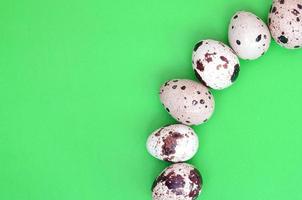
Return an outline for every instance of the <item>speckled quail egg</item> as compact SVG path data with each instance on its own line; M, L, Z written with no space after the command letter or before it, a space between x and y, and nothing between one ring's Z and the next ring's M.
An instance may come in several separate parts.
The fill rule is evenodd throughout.
M202 187L202 178L199 171L191 165L184 163L178 163L170 166L165 169L156 179L153 184L152 189L152 194L153 200L193 200L197 198L201 191Z
M195 45L193 52L192 61L195 74L200 81L205 85L211 88L220 90L229 87L236 80L239 73L239 61L233 50L229 47L221 42L213 40L202 40Z
M150 154L156 158L167 161L172 162L181 162L186 161L192 158L196 153L198 149L199 142L198 141L198 137L193 129L185 125L181 124L174 124L158 129L152 133L149 137L147 141L147 149Z
M243 59L247 59L251 60L256 59L265 53L268 49L270 44L271 38L269 30L265 23L258 17L252 13L244 11L240 11L235 13L230 22L229 27L228 36L230 45L239 57Z
M277 43L283 47L290 49L302 47L302 0L274 0L270 11L268 20L270 32L271 32L272 36Z
M215 103L212 95L208 88L201 84L195 81L183 79L174 79L176 80L171 80L162 85L160 89L160 99L163 105L170 114L175 119L183 124L190 125L196 125L201 124L207 121L211 116L214 110Z

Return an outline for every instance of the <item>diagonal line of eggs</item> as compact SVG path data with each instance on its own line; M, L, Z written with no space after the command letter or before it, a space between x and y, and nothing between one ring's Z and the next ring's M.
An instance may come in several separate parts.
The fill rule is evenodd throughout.
M239 68L240 66L238 56L242 59L252 60L256 59L265 54L269 48L271 40L271 35L277 43L283 47L290 49L299 48L302 46L302 22L301 18L302 8L302 0L274 0L269 13L268 22L269 27L258 17L252 13L244 11L240 11L234 14L229 25L228 37L231 48L221 42L209 39L198 42L193 49L192 62L194 71L196 76L201 83L185 79L176 79L168 81L160 87L160 99L163 105L170 115L182 124L175 124L159 128L150 135L147 141L147 149L150 154L158 159L176 163L165 169L155 180L152 187L152 196L153 200L193 200L198 197L202 189L202 177L198 170L193 166L185 163L180 163L191 159L196 153L199 146L198 137L194 130L187 125L198 125L207 121L213 114L215 105L214 98L208 88L220 90L231 86L236 80L239 74Z
M215 106L214 97L206 86L196 81L184 79L174 79L164 83L160 89L160 99L164 107L170 115L180 122L182 124L174 124L162 127L156 130L148 137L146 146L149 153L154 157L158 159L170 162L175 163L164 170L155 180L152 187L152 196L153 200L184 199L192 200L198 197L202 189L202 177L199 171L193 166L188 164L182 163L192 158L197 153L199 146L199 142L198 137L194 130L187 125L197 125L205 122L212 116Z
M287 48L297 48L301 46L302 38L302 21L300 18L302 7L302 0L275 0L269 13L269 27L258 17L250 12L244 11L240 11L234 14L230 21L228 38L231 48L219 41L208 39L200 41L194 46L192 57L193 70L201 84L194 81L184 79L167 81L160 89L160 99L162 103L171 116L181 123L188 125L198 125L203 123L211 117L214 110L214 99L209 90L209 88L220 90L224 89L232 85L237 79L240 69L240 65L238 57L250 60L256 59L265 54L269 48L271 40L270 29L273 36L278 43ZM202 95L198 98L197 92ZM208 95L209 99L202 94ZM281 23L285 27L280 27ZM204 105L198 103L202 101Z
M251 60L256 59L263 55L268 49L270 44L271 38L269 30L265 23L257 16L249 12L243 11L239 11L232 16L229 26L228 37L231 48L225 44L219 41L209 39L200 41L196 44L193 50L192 59L193 69L197 78L205 85L210 88L218 90L224 89L232 85L236 81L239 74L240 68L239 58Z

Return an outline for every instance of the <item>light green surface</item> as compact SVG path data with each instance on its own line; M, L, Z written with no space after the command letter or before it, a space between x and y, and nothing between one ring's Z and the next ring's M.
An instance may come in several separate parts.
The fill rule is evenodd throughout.
M81 0L9 0L0 2L0 200L150 200L150 188L153 180L167 164L150 156L145 149L145 142L149 133L163 125L174 122L159 103L158 89L164 81L174 78L194 78L191 65L191 53L194 43L201 39L211 38L227 42L227 28L230 17L238 10L250 10L265 20L270 4L269 0L164 1L160 0L146 1L137 0L127 1ZM216 106L215 114L208 123L194 128L200 137L200 150L191 162L201 170L204 180L203 193L199 199L206 200L293 200L302 199L302 125L301 121L302 105L302 50L290 51L279 47L274 41L268 53L257 61L241 61L241 70L237 83L225 91L214 91Z

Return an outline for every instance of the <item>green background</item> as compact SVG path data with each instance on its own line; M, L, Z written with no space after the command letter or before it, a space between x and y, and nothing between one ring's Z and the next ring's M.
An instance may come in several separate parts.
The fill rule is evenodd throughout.
M154 179L168 164L151 157L145 149L146 139L151 132L163 125L175 122L166 112L159 102L158 92L160 85L168 79L179 78L195 79L192 71L191 60L192 47L200 39L213 38L227 43L227 31L229 19L238 10L250 10L265 20L271 3L269 0L196 0L192 1L132 0L128 1L80 0L3 0L0 4L0 200L147 200L151 199L150 187ZM207 123L195 128L200 140L200 149L196 156L189 162L197 166L203 174L204 182L203 192L199 200L267 200L302 199L302 157L302 126L301 122L302 100L302 50L285 50L273 42L267 54L256 61L241 61L241 71L236 84L226 90L213 92L216 100L215 114Z

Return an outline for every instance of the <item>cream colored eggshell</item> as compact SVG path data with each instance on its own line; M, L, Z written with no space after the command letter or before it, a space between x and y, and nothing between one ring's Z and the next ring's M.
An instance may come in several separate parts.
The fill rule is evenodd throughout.
M196 199L200 193L202 189L202 178L199 172L196 168L191 165L184 163L178 163L170 166L165 169L157 178L154 182L152 188L152 196L153 200L189 200Z
M251 60L256 59L263 55L268 49L270 44L271 38L269 30L265 23L258 17L252 13L244 11L240 11L235 13L230 22L229 27L228 36L230 45L239 57L243 59L247 59Z
M229 47L221 42L213 40L202 40L196 44L194 48L192 57L193 69L197 77L202 83L211 88L219 90L226 88L233 84L233 83L237 78L239 71L239 61L233 50Z
M170 114L175 119L183 124L190 125L196 125L201 124L207 121L211 116L214 110L215 103L214 98L208 88L201 84L195 81L184 79L174 79L176 80L171 80L162 85L160 89L160 99L163 105Z
M192 158L196 153L198 149L199 144L197 135L193 129L185 125L181 124L174 124L158 129L152 133L149 137L147 141L147 149L150 154L156 158L167 161L172 162L183 162L188 160Z
M277 43L283 47L290 49L298 48L302 48L302 0L273 0L272 6L270 10L268 19L269 27L272 36Z

